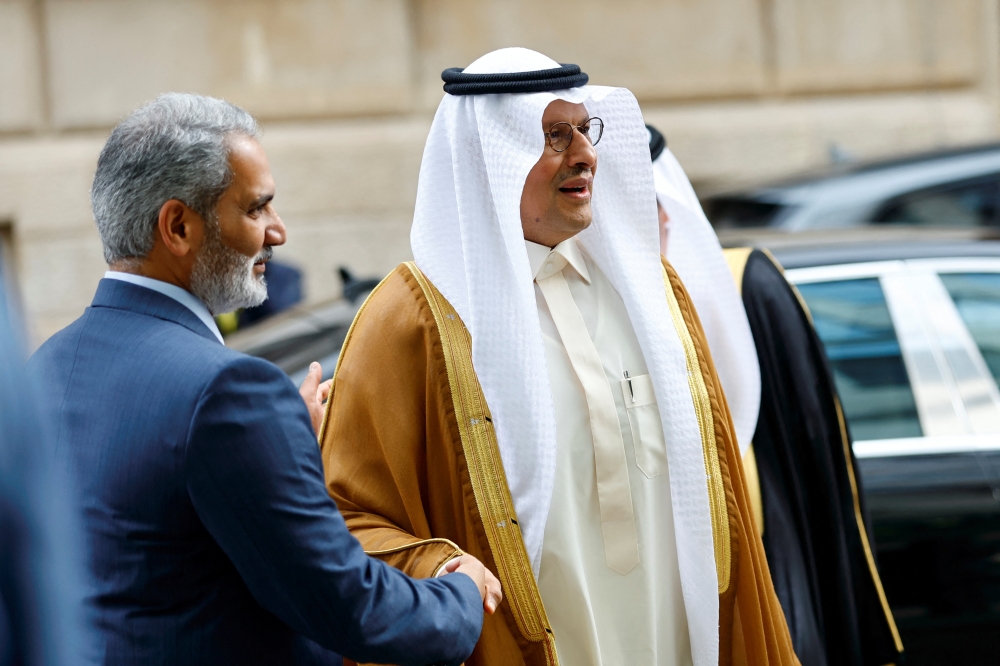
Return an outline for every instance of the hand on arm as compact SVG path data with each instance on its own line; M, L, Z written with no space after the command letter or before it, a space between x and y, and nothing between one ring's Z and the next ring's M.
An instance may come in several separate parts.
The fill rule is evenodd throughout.
M471 654L482 628L482 595L476 581L451 576L448 581L417 581L366 556L357 540L350 535L336 506L325 492L318 448L299 394L279 369L257 359L243 358L228 365L206 389L196 409L184 457L188 492L202 523L228 557L259 604L301 634L358 662L413 664L440 662L457 665Z
M484 612L492 615L501 602L503 597L501 585L498 579L474 556L468 554L464 554L445 564L439 576L454 573L462 573L468 575L476 584L483 599Z

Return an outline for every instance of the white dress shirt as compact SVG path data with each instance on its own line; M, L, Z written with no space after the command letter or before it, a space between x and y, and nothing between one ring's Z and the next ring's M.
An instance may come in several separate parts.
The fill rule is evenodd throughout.
M176 301L187 308L202 321L220 342L224 344L223 337L213 317L205 305L197 298L189 292L178 286L162 281L134 274L115 271L106 271L104 278L118 280L130 283L156 291Z
M594 449L585 395L537 282L535 292L555 410L557 444L554 489L545 529L538 585L554 633L560 662L577 666L686 666L692 663L689 634L680 582L665 444L656 403L645 362L622 299L597 266L571 238L552 249L526 241L533 278L543 272L550 252L558 252L569 262L562 272L600 358L614 397L625 448L639 549L639 564L623 575L610 568L606 560L596 480Z

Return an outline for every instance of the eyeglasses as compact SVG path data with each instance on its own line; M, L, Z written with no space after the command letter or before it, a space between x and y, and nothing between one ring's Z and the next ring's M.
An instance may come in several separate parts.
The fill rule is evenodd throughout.
M602 137L604 126L603 122L600 118L592 117L579 126L574 126L567 122L559 122L552 125L546 134L546 140L549 146L556 152L563 152L569 148L575 134L574 130L578 130L592 145L596 146Z

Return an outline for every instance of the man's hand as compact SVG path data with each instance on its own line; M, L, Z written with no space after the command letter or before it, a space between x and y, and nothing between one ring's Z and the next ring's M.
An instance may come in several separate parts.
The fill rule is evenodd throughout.
M325 403L329 396L332 384L332 379L321 383L322 377L322 368L318 362L312 362L309 371L299 390L308 410L314 428L314 432L318 434L323 418Z
M500 582L476 557L464 553L462 556L454 559L445 565L445 572L450 573L463 573L469 576L478 586L483 599L485 612L492 615L503 599L503 595Z

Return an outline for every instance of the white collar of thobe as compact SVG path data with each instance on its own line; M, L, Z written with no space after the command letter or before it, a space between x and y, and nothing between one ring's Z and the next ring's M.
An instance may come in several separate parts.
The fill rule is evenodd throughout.
M546 261L552 253L560 255L569 265L573 267L580 276L587 284L591 283L589 272L581 251L574 238L570 238L561 242L552 248L525 239L529 262L534 280L543 279L563 268L565 264L559 265L552 265Z
M213 334L220 343L224 344L223 337L214 319L206 306L191 293L178 286L162 281L139 275L115 271L107 271L103 277L131 283L160 293L176 301L191 311Z

